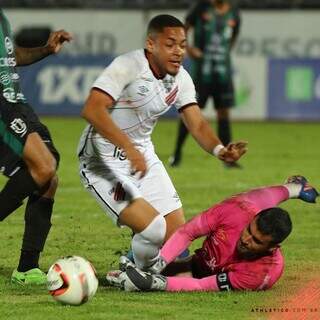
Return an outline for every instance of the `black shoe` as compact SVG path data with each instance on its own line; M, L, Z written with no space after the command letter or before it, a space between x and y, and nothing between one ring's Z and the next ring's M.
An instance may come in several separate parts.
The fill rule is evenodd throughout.
M181 155L173 155L171 156L170 156L168 160L169 166L174 167L178 167L180 165L181 161Z
M228 169L243 169L243 168L239 163L235 162L232 162L228 163L224 163L224 167Z

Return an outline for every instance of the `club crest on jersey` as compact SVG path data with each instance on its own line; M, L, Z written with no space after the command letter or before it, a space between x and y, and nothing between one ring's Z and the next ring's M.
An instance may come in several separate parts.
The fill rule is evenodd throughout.
M19 118L15 118L10 124L10 128L21 137L23 137L27 131L27 127L25 122L21 119Z
M172 104L175 100L178 92L178 86L176 86L170 93L166 98L165 101L168 106Z
M172 89L173 85L174 85L175 81L173 77L167 77L169 76L165 77L162 81L165 89L168 94Z

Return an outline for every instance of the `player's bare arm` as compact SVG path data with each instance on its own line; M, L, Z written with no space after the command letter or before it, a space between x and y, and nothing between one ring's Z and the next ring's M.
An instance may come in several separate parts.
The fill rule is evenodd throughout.
M194 105L183 109L180 114L184 123L194 138L197 142L203 149L209 153L212 153L216 146L221 145L221 141L219 139L214 133L211 128L211 127L202 114L199 107L196 105ZM221 147L216 156L221 160L226 162L230 162L237 161L247 150L247 142L243 141L232 143L225 147Z
M201 113L199 106L195 104L183 109L180 114L184 123L194 138L201 147L207 152L211 153L215 146L221 144L220 139L215 135L207 121L204 118Z
M82 117L86 119L96 130L100 135L107 139L112 143L125 151L128 158L130 160L132 169L136 172L140 172L143 177L145 174L147 169L145 160L143 156L134 146L129 138L114 122L106 110L112 107L114 103L113 98L100 90L94 89L91 91L83 109L81 113Z
M36 62L52 54L58 53L61 49L64 43L72 40L71 34L63 30L59 30L51 33L49 37L45 46L41 47L31 48L27 48L16 46L15 51L17 65L21 66L24 65L28 65Z

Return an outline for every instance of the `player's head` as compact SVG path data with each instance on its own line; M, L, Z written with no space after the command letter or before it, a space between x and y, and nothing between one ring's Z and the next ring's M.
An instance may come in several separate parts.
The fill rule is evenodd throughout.
M275 207L261 211L249 224L243 231L237 245L238 254L245 258L253 258L258 255L262 255L270 253L273 250L289 235L292 229L292 223L288 212L280 208Z
M155 17L149 22L147 32L146 49L148 53L148 57L154 72L158 74L161 78L167 74L174 75L178 73L186 51L186 36L184 24L178 19L170 15L163 14Z

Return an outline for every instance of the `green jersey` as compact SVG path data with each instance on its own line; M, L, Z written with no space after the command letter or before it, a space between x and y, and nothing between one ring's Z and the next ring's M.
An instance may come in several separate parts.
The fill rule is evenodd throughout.
M12 103L25 102L25 98L21 90L20 85L20 79L16 69L16 62L15 53L12 35L10 25L8 20L0 8L0 92L7 101Z
M194 60L192 62L192 66L191 73L195 81L200 81L204 83L211 83L214 81L226 82L232 76L230 52L232 44L236 36L238 35L240 26L240 19L238 10L230 6L229 10L223 14L217 13L214 7L207 1L200 1L189 13L186 20L188 24L194 28L194 46L200 49L203 53L203 58Z

